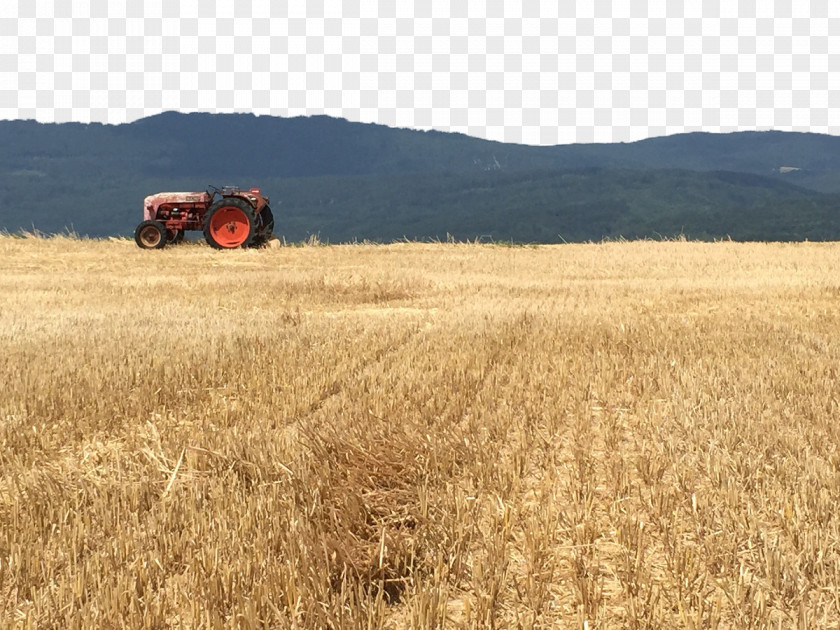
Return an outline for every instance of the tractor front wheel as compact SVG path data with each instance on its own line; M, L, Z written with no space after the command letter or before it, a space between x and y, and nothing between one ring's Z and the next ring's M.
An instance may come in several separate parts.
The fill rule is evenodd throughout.
M244 200L236 198L224 198L213 204L208 210L204 222L204 236L209 245L217 249L229 249L249 246L255 237L257 220L253 208Z
M165 227L161 222L152 220L147 220L140 223L135 230L135 241L140 248L147 249L159 249L164 247L167 242L167 231Z

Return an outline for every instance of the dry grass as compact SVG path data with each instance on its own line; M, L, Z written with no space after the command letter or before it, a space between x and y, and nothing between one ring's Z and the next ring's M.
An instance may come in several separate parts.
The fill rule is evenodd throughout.
M191 244L158 252L139 251L132 242L0 237L0 626L28 628L618 628L835 628L840 620L840 399L836 385L840 360L840 245L624 243L517 248L451 244L358 245L222 252Z

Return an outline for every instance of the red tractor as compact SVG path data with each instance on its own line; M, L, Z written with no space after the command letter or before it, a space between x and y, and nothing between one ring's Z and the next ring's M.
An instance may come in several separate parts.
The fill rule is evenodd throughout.
M208 192L174 192L160 193L144 198L144 219L135 229L135 240L138 246L145 249L160 249L169 243L175 244L183 241L185 230L202 230L207 243L218 249L260 246L270 239L273 233L274 219L269 205L269 197L262 195L259 188L241 189L234 187L224 187L220 189L211 186Z

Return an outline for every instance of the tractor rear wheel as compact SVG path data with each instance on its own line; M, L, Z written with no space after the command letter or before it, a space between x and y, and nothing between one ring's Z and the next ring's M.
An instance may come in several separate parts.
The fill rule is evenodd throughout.
M161 222L152 220L147 220L140 223L135 230L135 241L140 248L147 249L159 249L164 247L167 242L167 231L165 227Z
M274 231L275 222L273 214L270 207L267 204L263 209L261 213L263 217L263 231L268 238Z
M256 235L257 220L253 208L244 200L231 197L227 197L216 202L208 209L204 223L204 236L209 245L217 249L229 249L249 246Z
M261 226L251 245L257 247L261 247L273 236L274 222L273 214L269 206L267 204L260 212L259 214Z

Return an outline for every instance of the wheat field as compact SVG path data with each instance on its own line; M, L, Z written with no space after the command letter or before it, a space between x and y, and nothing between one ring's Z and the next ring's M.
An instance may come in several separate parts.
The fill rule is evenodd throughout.
M840 395L836 384L840 362L840 245L637 242L521 247L481 244L336 245L219 252L198 244L142 252L132 242L4 236L0 249L0 628L837 628L840 621Z

